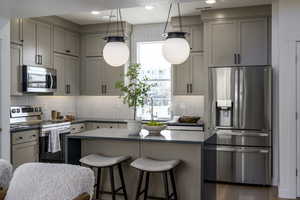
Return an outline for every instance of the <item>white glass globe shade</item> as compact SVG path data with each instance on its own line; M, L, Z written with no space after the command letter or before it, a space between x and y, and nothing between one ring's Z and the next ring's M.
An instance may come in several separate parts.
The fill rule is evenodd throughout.
M110 65L116 67L123 65L128 61L129 57L129 49L125 42L108 42L104 47L103 52L103 56L105 61Z
M162 48L162 52L164 57L169 63L174 64L181 64L187 60L189 56L190 52L190 47L186 39L184 38L167 38L169 39L165 40Z

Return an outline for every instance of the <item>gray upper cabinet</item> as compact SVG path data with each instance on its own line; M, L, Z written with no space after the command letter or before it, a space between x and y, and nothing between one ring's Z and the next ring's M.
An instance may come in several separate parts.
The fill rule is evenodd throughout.
M64 96L68 95L71 96L75 96L79 95L79 59L74 57L65 55L55 54L54 57L54 67L57 71L57 90L55 94L55 95L60 96Z
M11 55L10 53L11 59L11 81L10 88L11 95L22 95L21 84L20 80L21 74L22 56L22 47L18 45L11 45Z
M189 29L190 37L189 35L190 42L191 52L202 52L203 50L203 25L199 25L195 26L191 26Z
M210 62L210 66L226 66L235 65L236 59L236 55L238 47L238 42L237 38L238 34L237 29L237 21L227 20L226 21L222 21L212 22L210 25L210 59L209 57Z
M190 68L191 62L191 60L189 59L183 63L179 65L173 65L173 69L172 67L173 73L173 95L187 95L188 93L190 81L190 74L191 66Z
M23 19L23 63L26 65L39 65L41 66L50 67L52 63L51 61L52 53L52 48L51 43L52 45L51 32L51 25L46 24L28 19Z
M80 67L79 59L74 57L68 56L67 56L65 60L65 74L66 90L66 94L71 96L75 96L79 95L79 65Z
M118 81L123 79L124 75L124 67L112 67L107 64L102 57L89 57L85 58L85 64L84 73L82 73L83 78L84 82L84 86L81 93L84 95L99 96L103 95L111 96L115 96L120 95L120 91L117 89L115 89L115 83Z
M240 47L239 51L240 53L239 64L246 65L268 65L268 44L269 40L268 35L268 22L267 18L254 18L256 19L251 19L239 20L239 35Z
M62 96L66 94L66 90L65 73L65 68L64 70L65 62L65 57L62 55L54 54L54 69L56 69L57 73L57 89L55 95L60 96Z
M60 53L70 55L79 56L79 51L80 47L79 42L80 44L80 39L79 34L74 32L68 31L62 28L54 26L54 52L56 53Z
M269 50L268 46L269 42L268 25L268 17L264 17L260 18L255 18L235 20L225 20L210 22L209 25L209 66L223 66L246 65L267 65L269 58Z
M89 35L85 35L84 38L85 52L85 56L89 57L102 56L102 52L104 47L106 43L104 39L104 35L100 34L91 34Z
M207 78L204 76L207 76L204 65L204 57L203 53L193 53L190 58L191 62L191 66L190 73L191 71L190 89L190 93L193 95L204 95L205 93L206 82Z
M11 21L10 31L11 35L11 39L10 37L12 43L18 44L22 44L23 43L22 30L22 19L20 18L13 18Z
M114 96L118 96L122 94L121 93L119 89L115 88L115 86L116 82L122 80L124 77L124 66L117 67L113 67L109 65L104 61L102 67L101 71L102 73L102 81L104 89L103 94L104 95Z
M39 23L40 22L36 23L36 27L37 45L37 55L40 55L40 64L46 66L51 66L52 62L51 63L52 52L51 43L52 45L51 32L51 25L47 24Z
M97 96L102 94L104 88L103 88L100 76L101 76L101 65L103 64L104 60L100 57L93 57L89 58L86 58L85 61L85 73L81 73L84 75L83 79L85 83L85 86L82 91L82 94L87 95Z
M173 68L173 95L203 95L205 90L206 85L205 82L206 78L204 77L206 76L204 68L204 64L203 53L199 52L200 53L192 53L187 61L180 65L174 65Z

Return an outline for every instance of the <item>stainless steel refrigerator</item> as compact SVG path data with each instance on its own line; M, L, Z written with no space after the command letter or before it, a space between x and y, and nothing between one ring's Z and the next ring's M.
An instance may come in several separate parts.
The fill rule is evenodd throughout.
M211 120L211 127L216 134L208 140L205 147L205 158L207 173L205 178L209 181L249 184L270 185L272 180L272 70L271 66L242 66L238 67L214 67L209 69L209 76Z

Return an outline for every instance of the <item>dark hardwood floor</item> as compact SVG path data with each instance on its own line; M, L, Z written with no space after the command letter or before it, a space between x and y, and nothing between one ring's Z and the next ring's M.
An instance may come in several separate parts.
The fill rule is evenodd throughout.
M279 198L278 197L277 188L275 187L264 187L248 186L236 185L218 184L217 187L217 200L284 200Z

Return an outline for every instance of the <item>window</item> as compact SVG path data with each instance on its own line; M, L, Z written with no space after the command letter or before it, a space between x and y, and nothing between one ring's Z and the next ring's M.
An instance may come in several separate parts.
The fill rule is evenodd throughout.
M171 117L170 109L171 103L171 65L164 58L162 54L162 44L164 43L160 42L141 42L137 43L137 63L141 64L141 77L147 76L149 79L149 84L155 83L155 87L151 89L149 96L150 97L146 102L145 106L137 109L137 117L143 120L151 120L152 116L152 104L153 106L153 119L158 120L169 120Z

